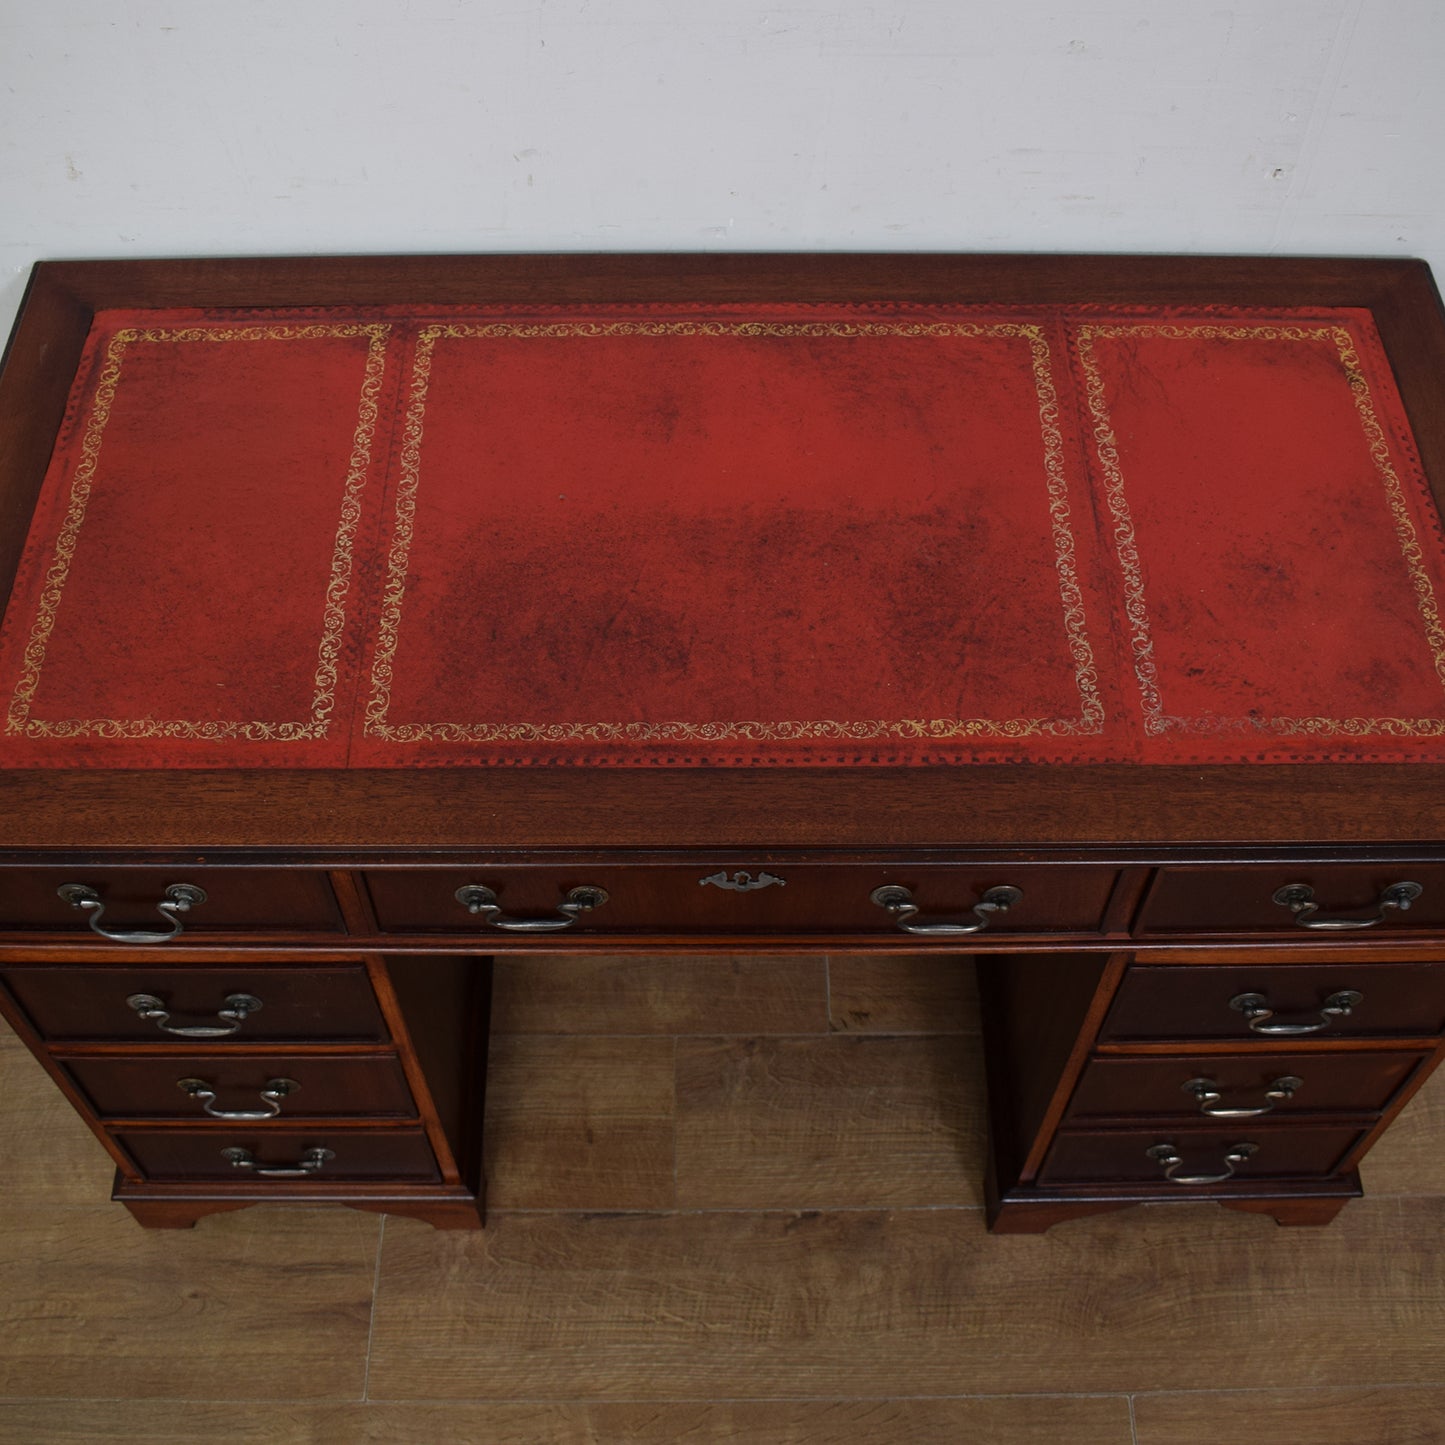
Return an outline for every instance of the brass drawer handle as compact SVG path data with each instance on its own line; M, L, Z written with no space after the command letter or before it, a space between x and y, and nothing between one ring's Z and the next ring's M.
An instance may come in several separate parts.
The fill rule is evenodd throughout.
M144 993L137 993L127 997L125 1001L142 1019L155 1022L159 1030L165 1033L186 1038L217 1038L230 1036L239 1032L247 1017L261 1009L262 1002L253 995L238 993L227 995L223 1001L224 1006L217 1012L217 1017L228 1021L224 1026L206 1025L173 1026L168 1022L171 1016L160 997Z
M1296 925L1305 929L1338 931L1371 928L1385 921L1388 910L1407 911L1423 892L1422 886L1414 882L1404 881L1385 888L1376 902L1374 914L1363 918L1317 916L1321 906L1314 901L1314 889L1308 884L1285 885L1275 892L1271 900L1277 905L1289 909L1294 915Z
M1289 1101L1296 1091L1303 1086L1303 1080L1295 1076L1281 1076L1273 1081L1264 1094L1265 1104L1253 1107L1220 1107L1222 1096L1218 1091L1216 1081L1202 1077L1189 1080L1181 1086L1183 1092L1193 1095L1198 1102L1200 1113L1209 1117L1223 1119L1255 1117L1269 1113L1279 1104Z
M453 897L473 915L481 915L488 926L507 931L522 932L553 932L571 928L582 914L600 908L608 902L610 896L600 887L583 885L569 891L564 902L557 906L558 918L516 918L505 915L498 903L496 891L482 885L465 885L457 890Z
M319 1145L305 1149L296 1167L262 1167L257 1165L252 1151L242 1147L229 1147L221 1151L222 1155L234 1168L251 1171L256 1177L275 1178L303 1178L316 1174L322 1170L327 1162L335 1158L335 1152Z
M184 1078L177 1081L177 1086L183 1093L199 1102L204 1112L211 1117L224 1120L242 1122L256 1121L278 1116L281 1111L281 1100L299 1090L300 1086L296 1081L284 1078L270 1079L259 1094L268 1107L261 1110L219 1110L214 1107L216 1095L209 1082L196 1078Z
M917 936L952 936L978 933L987 928L994 914L1005 913L1023 898L1020 888L1006 885L989 888L971 908L978 921L971 923L937 922L910 922L921 910L913 903L911 889L898 885L886 885L875 889L869 895L871 902L893 914L898 930Z
M1181 1175L1176 1172L1183 1163L1183 1158L1175 1145L1168 1143L1155 1144L1146 1151L1147 1157L1159 1164L1164 1170L1164 1178L1170 1182L1181 1186L1210 1185L1224 1182L1234 1177L1236 1166L1242 1164L1257 1152L1259 1145L1251 1142L1241 1142L1229 1148L1222 1159L1226 1169L1223 1173L1208 1175Z
M1347 1017L1363 1000L1363 995L1358 991L1347 989L1337 991L1325 999L1319 1010L1319 1020L1310 1022L1267 1022L1275 1017L1265 995L1253 992L1240 994L1229 1000L1229 1007L1244 1014L1250 1030L1258 1034L1272 1036L1296 1036L1316 1033L1328 1028L1335 1019Z
M167 932L111 930L100 926L106 908L97 890L84 884L68 883L57 888L57 896L78 910L89 912L88 922L91 930L110 941L135 944L151 944L167 942L181 935L185 929L180 915L207 902L207 894L198 886L187 883L172 884L166 888L163 899L156 904L157 909L171 926Z

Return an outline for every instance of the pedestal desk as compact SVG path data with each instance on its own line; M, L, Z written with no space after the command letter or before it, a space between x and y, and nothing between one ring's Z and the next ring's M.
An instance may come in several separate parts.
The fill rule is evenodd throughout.
M1319 1224L1359 1191L1356 1163L1438 1061L1445 1032L1445 646L1440 488L1445 484L1445 321L1426 267L1412 261L1079 257L729 255L340 258L45 263L37 267L0 376L0 699L0 1008L117 1162L115 1195L144 1225L173 1226L262 1200L327 1200L478 1226L490 959L505 952L946 952L979 972L991 1103L991 1227L1023 1231L1140 1201L1203 1200Z

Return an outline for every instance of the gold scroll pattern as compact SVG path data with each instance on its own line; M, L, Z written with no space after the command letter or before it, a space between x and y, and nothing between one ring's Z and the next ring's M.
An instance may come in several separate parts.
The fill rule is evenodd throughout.
M1117 439L1109 413L1105 385L1094 345L1098 337L1140 337L1333 344L1349 386L1371 459L1383 489L1404 566L1412 587L1437 679L1445 686L1445 632L1419 540L1354 341L1347 329L1340 326L1104 324L1078 327L1077 346L1116 549L1125 588L1126 616L1146 733L1157 736L1173 730L1193 733L1260 732L1278 736L1346 736L1445 737L1445 717L1187 717L1167 714L1162 698L1137 537L1126 493Z
M23 659L21 675L9 707L6 732L32 738L70 738L295 741L320 740L328 735L334 710L339 657L354 560L354 546L377 421L390 325L360 323L239 327L123 328L110 340L80 445L80 459L72 478L67 509L57 537ZM322 603L322 630L317 655L311 714L307 721L243 721L89 718L46 720L31 716L51 634L54 630L92 492L100 468L103 436L120 382L126 348L139 344L285 341L363 337L369 342L329 573Z
M1059 408L1046 333L1037 324L874 321L779 322L602 320L586 322L495 322L428 325L419 332L403 428L394 522L364 724L365 736L396 743L435 742L481 743L803 741L865 742L884 738L934 740L1082 736L1103 732L1104 712L1086 621L1071 525ZM1045 482L1065 633L1081 703L1079 718L823 720L514 722L508 723L391 723L389 714L415 521L429 380L436 346L442 340L702 336L725 338L1018 337L1027 341L1039 405Z

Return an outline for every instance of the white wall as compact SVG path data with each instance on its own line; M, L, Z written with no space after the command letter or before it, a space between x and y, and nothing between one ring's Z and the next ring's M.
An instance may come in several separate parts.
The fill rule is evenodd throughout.
M7 324L34 258L286 252L583 249L1061 249L1423 254L1445 274L1445 0L1054 0L513 0L0 0L0 324Z

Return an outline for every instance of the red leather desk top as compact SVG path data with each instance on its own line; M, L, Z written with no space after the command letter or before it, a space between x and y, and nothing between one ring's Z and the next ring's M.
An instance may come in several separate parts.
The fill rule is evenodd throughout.
M0 635L1 765L13 767L409 767L439 765L751 765L1445 760L1445 543L1389 368L1366 311L1173 311L1078 307L1019 310L871 305L328 312L100 312L91 332Z

